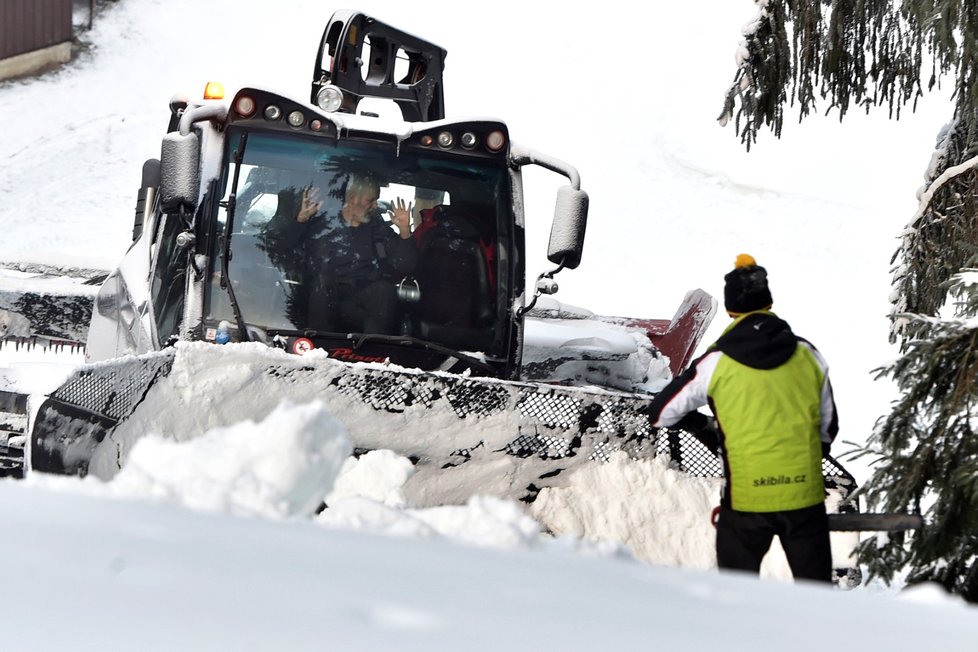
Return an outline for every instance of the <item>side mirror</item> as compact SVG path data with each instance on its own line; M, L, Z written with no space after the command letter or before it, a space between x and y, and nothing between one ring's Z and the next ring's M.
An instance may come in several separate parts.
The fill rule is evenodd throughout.
M580 264L585 236L589 199L586 192L565 184L558 189L554 218L552 225L547 256L549 261L569 269L574 269Z
M163 211L168 213L178 211L181 207L192 213L197 207L200 185L200 171L199 167L200 147L198 136L193 131L185 135L178 132L172 132L165 135L162 142L160 165L160 200Z

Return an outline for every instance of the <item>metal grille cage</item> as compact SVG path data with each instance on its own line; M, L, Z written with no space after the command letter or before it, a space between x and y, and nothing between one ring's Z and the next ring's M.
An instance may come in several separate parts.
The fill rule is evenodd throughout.
M78 371L51 395L52 399L116 421L122 420L130 415L156 380L169 374L173 361L173 354L154 354L146 356L126 359L122 363L96 366Z

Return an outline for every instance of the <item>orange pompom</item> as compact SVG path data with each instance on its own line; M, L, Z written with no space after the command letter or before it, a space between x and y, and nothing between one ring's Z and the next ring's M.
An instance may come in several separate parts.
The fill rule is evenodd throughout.
M755 259L751 255L742 253L737 255L734 265L735 268L740 268L756 266L757 264Z

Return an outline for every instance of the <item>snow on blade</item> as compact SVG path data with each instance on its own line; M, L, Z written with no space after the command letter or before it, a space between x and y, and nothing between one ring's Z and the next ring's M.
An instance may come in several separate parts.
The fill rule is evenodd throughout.
M320 401L297 406L283 400L262 422L247 421L211 430L201 437L188 442L177 442L154 435L143 437L132 448L127 463L111 483L114 492L128 496L166 499L195 510L279 518L312 515L333 485L352 448L343 426L331 416Z

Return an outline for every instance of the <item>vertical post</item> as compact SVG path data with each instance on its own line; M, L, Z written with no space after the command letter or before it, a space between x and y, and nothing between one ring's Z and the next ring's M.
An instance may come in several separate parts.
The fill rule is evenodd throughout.
M95 5L95 0L90 0L90 8L88 22L88 30L91 31L93 24L93 17Z
M677 464L681 469L683 468L682 451L680 436L680 431L676 429L670 428L667 431L667 438L671 460Z

